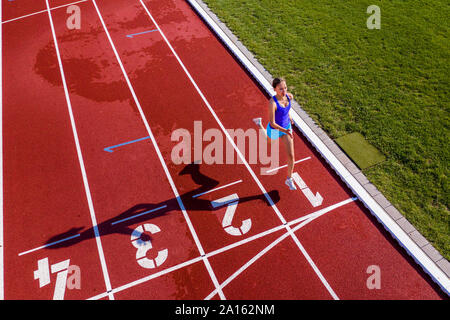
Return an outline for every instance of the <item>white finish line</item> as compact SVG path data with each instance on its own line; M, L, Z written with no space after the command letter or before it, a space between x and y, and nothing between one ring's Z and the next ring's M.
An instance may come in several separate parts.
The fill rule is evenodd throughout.
M279 167L275 168L265 171L265 173L269 173L280 169L283 168L287 167L287 163L286 165L283 165ZM294 164L295 164L311 159L311 157L307 157L302 159L301 159L294 162Z
M241 181L243 180L239 180L234 182L233 182L226 185L222 186L209 190L205 192L200 193L193 196L191 197L194 198L195 198L205 194L211 193L211 192L219 190L235 184L243 182Z
M39 11L33 13L18 17L14 18L4 21L2 21L2 24L7 23L25 18L39 14L48 12L47 11L47 9ZM81 0L79 1L78 1L67 4L62 5L55 7L50 8L50 10L53 10L61 8L66 7L80 3L90 1L88 0ZM0 19L1 21L1 17L0 15Z
M70 240L76 238L80 236L80 234L77 234L72 236L53 242L48 244L26 251L19 253L18 256L20 256L36 251L52 246L56 244L62 243L62 242Z

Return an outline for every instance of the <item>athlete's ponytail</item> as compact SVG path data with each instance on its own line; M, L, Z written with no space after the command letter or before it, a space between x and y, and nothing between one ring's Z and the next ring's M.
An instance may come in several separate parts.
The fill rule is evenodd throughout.
M283 78L275 78L272 83L273 88L275 89L278 85L279 84L282 82L285 82L285 79Z

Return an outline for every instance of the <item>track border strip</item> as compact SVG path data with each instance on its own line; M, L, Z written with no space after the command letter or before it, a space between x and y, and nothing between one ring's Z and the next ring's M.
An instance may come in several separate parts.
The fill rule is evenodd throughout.
M349 187L364 205L407 252L422 268L441 288L447 295L450 295L450 280L447 275L437 264L408 234L371 195L363 186L358 179L353 176L354 168L344 165L336 156L333 152L332 144L326 144L322 140L310 127L317 127L312 120L306 122L299 114L306 114L296 102L293 103L298 107L292 109L291 115L296 126L320 154L334 170L345 184ZM274 93L269 81L272 76L266 71L260 70L261 66L254 57L247 57L252 55L233 34L201 0L186 0L196 12L253 77L268 94L273 95ZM325 132L317 130L321 135L327 137ZM236 40L232 41L229 35L232 35ZM246 55L243 51L247 51Z

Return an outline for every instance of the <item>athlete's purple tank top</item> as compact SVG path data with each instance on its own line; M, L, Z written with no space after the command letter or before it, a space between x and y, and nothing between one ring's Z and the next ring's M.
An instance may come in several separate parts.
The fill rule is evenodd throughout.
M289 111L291 107L291 101L287 95L286 94L287 100L288 98L289 103L287 107L283 107L278 101L276 97L277 96L273 96L274 101L276 102L277 108L275 112L275 123L285 128L287 128L290 122L289 113ZM272 126L269 127L273 128Z

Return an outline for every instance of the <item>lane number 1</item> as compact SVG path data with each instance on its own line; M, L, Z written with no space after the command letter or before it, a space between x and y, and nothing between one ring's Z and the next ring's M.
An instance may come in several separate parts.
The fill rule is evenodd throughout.
M323 199L319 192L318 192L314 195L312 191L311 191L303 180L297 172L292 173L292 177L294 181L298 186L309 201L313 207L316 207L321 205L323 201Z

